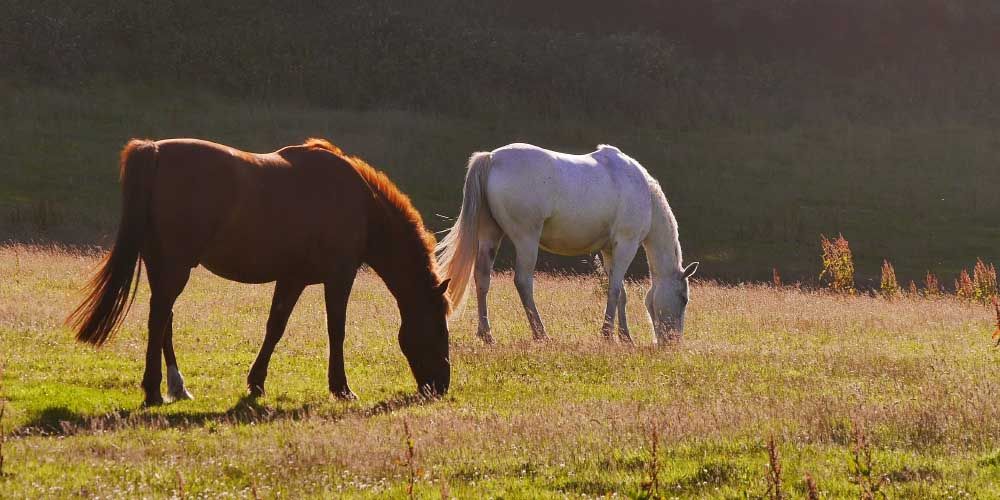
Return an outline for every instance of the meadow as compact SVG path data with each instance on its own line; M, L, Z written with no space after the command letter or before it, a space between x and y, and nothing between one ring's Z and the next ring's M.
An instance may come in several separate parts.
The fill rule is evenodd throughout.
M50 0L12 0L0 21L0 497L354 498L775 497L811 497L848 498L1000 498L1000 404L994 379L1000 351L989 337L997 322L992 308L955 297L953 283L963 268L1000 261L996 155L1000 142L1000 78L995 31L1000 12L991 0L630 1L613 10L599 0L463 1L355 0L295 3L110 0L81 4ZM642 305L644 260L634 262L628 314L638 345L607 344L597 335L604 299L591 259L542 256L534 293L552 341L533 343L509 273L496 277L490 302L496 346L479 343L471 309L452 321L452 391L440 400L420 400L395 340L399 319L389 293L370 271L359 274L349 310L346 369L358 402L332 401L326 392L327 335L320 288L307 289L273 358L265 399L245 399L245 375L260 344L273 285L241 286L197 270L174 311L179 364L196 399L148 409L139 407L148 293L144 279L134 308L114 342L99 351L77 345L61 321L82 297L78 291L113 238L119 215L118 151L130 137L199 137L260 153L321 136L383 170L409 195L431 230L447 229L458 210L468 154L520 141L578 154L610 142L640 161L661 183L679 221L685 261L701 261L682 343L655 349ZM820 234L851 240L853 296L818 290ZM895 300L874 297L884 259L893 262L899 289L933 271L950 293L929 298L897 291ZM503 245L498 268L509 268L510 248ZM766 285L776 270L789 286Z
M452 321L453 384L443 400L420 401L394 338L399 320L390 295L371 272L359 274L350 305L346 348L348 377L361 400L350 402L331 401L325 389L326 332L321 289L308 288L273 359L266 398L256 401L243 398L245 375L261 341L272 287L233 284L198 269L174 310L178 359L195 399L142 410L139 386L145 342L146 284L117 338L100 351L76 345L60 321L80 298L78 289L97 263L97 255L57 248L10 245L0 248L0 332L4 432L3 497L141 496L156 497L406 497L411 484L417 498L635 496L647 494L655 473L657 493L666 497L760 498L767 492L768 440L773 436L785 495L806 496L806 473L825 497L859 497L866 477L892 497L1000 497L1000 405L994 378L1000 354L989 338L995 322L990 309L952 298L888 300L785 287L695 282L683 343L656 349L639 301L631 301L628 310L638 343L633 348L599 339L600 279L590 275L541 275L536 286L537 302L550 330L551 342L532 342L509 275L498 276L492 298L496 346L483 346L475 337L475 317L468 311ZM631 297L641 296L645 283L629 283ZM868 444L858 448L859 431Z

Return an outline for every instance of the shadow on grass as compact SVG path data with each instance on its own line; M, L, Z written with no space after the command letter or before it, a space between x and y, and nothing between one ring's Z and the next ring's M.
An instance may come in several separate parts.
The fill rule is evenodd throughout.
M301 420L314 417L335 421L350 417L366 418L392 413L398 410L434 401L418 394L399 394L369 406L343 406L330 413L324 412L321 416L315 413L315 405L306 404L293 408L278 408L265 405L259 399L248 396L240 397L232 407L224 411L209 411L179 412L166 414L156 413L145 408L125 409L99 415L90 415L74 411L64 406L55 406L44 409L27 423L8 434L15 437L34 436L66 436L86 432L111 431L132 428L160 429L202 427L220 424L236 425L264 423L285 420Z

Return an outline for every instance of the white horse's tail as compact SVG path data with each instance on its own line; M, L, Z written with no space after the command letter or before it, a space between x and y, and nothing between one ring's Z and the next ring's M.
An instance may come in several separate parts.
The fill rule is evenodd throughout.
M461 307L468 288L479 248L478 228L481 217L492 217L486 199L486 183L492 160L492 154L487 152L476 152L470 158L463 191L463 203L457 220L446 236L436 245L439 267L443 273L442 279L451 279L448 291L453 310L457 310Z

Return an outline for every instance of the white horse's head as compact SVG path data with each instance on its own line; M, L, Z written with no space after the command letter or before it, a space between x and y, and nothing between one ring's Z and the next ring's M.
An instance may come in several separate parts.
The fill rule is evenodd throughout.
M654 328L655 343L662 344L677 339L682 335L684 326L685 312L689 299L689 286L688 279L697 272L698 262L693 262L682 269L678 269L654 280L645 298L645 304Z

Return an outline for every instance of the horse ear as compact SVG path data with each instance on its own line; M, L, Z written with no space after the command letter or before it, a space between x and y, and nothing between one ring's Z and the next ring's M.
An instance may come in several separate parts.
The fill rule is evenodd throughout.
M443 295L447 292L451 279L449 278L450 279L446 279L438 285L437 290L439 294Z
M683 269L683 276L685 279L689 278L695 274L700 263L696 261L691 263Z

